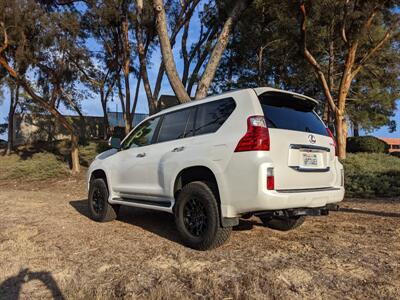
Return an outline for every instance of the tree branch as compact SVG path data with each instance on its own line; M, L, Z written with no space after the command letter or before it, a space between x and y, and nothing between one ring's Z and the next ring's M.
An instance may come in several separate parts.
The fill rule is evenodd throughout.
M309 51L307 47L306 38L306 28L307 16L304 2L300 5L300 9L302 16L302 20L300 29L302 46L301 46L304 56L308 63L313 67L319 78L323 88L324 93L330 106L332 110L337 113L338 109L334 102L330 89L324 74L320 66L314 57Z
M385 34L383 38L367 53L363 56L359 62L354 70L352 71L351 76L353 78L355 77L365 64L371 56L373 56L383 45L386 41L390 39L392 31L389 29Z

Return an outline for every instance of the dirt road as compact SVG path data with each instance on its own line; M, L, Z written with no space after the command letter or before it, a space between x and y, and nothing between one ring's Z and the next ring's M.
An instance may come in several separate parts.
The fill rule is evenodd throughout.
M310 218L299 229L286 233L263 228L257 219L243 220L233 233L229 242L221 248L207 252L199 252L184 247L179 242L172 217L167 214L122 207L119 220L104 224L94 223L87 216L84 185L82 180L39 185L31 185L19 191L12 185L0 185L0 299L31 298L112 298L116 297L156 299L167 298L270 298L277 297L285 299L300 298L377 298L394 299L400 296L400 200L348 201L343 203L344 211L332 212L328 217Z

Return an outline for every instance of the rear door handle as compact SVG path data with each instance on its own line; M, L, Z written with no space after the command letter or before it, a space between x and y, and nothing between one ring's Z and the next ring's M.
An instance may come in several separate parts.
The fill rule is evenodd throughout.
M146 153L139 153L139 155L138 153L136 157L141 158L145 157L146 155Z
M177 147L172 150L172 152L180 152L184 150L186 148L182 146L183 147Z

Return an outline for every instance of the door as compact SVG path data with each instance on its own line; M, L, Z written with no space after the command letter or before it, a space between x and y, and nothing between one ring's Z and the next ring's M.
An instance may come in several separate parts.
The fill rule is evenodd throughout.
M148 173L149 167L149 162L151 162L151 157L150 153L160 119L160 117L156 117L148 120L137 127L123 142L120 152L116 154L113 163L112 172L114 191L120 194L121 197L126 196L140 195L146 192L148 193L149 179Z
M163 116L155 143L148 152L147 165L148 186L147 188L160 197L168 197L170 184L173 179L171 177L180 166L190 151L191 146L188 138L193 135L193 129L195 112L196 108L194 107L168 113Z
M274 164L274 172L276 189L298 189L321 188L332 187L336 181L338 174L335 169L335 145L326 127L314 111L315 104L307 100L281 93L268 93L268 92L259 96L265 119L269 129L270 141L270 150L269 154Z

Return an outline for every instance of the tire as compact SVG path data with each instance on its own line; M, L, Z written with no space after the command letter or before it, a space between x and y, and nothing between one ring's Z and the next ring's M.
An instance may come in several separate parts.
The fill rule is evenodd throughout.
M303 224L305 220L305 216L291 217L278 217L264 216L260 216L260 218L264 226L277 230L284 231L288 231L298 227Z
M90 186L89 190L88 203L89 212L91 219L92 219L98 222L106 222L111 221L116 219L118 214L119 209L119 205L112 205L108 203L109 192L106 184L104 180L100 178L92 180Z
M230 235L232 227L221 227L220 218L217 202L212 185L199 181L188 183L183 187L177 198L174 212L175 216L175 222L184 244L189 247L198 250L209 250L220 246L226 242Z

